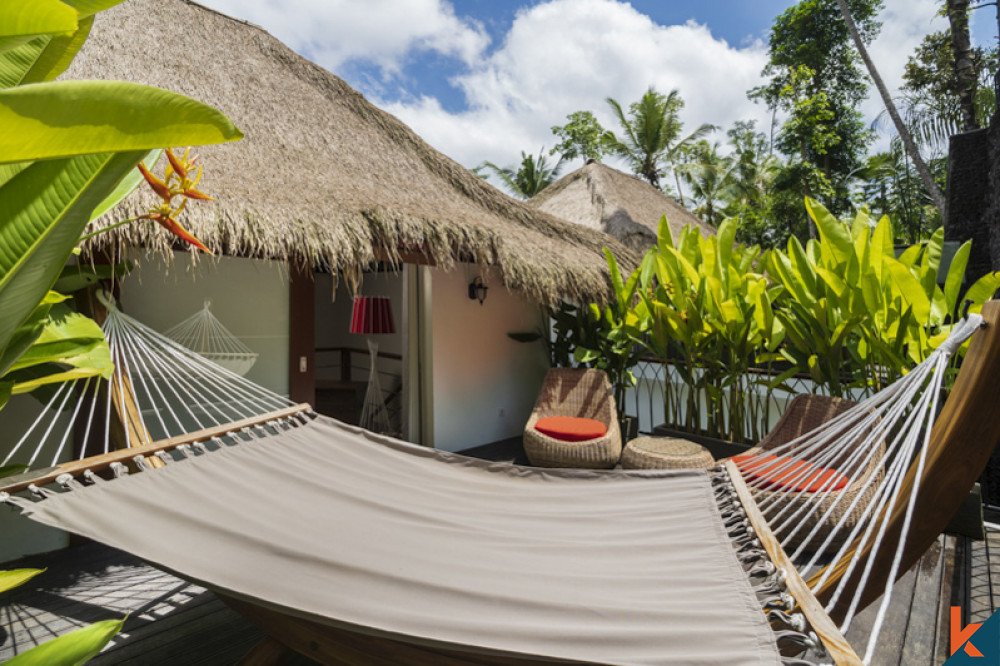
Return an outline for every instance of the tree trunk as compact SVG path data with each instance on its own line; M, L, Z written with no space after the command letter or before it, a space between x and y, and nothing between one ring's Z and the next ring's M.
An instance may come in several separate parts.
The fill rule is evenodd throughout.
M836 0L853 40L880 95L907 153L940 212L943 222L947 220L945 198L919 153L918 149L910 133L904 124L885 84L872 61L855 23L845 0Z
M956 76L963 131L970 131L980 128L976 119L975 98L977 83L969 32L968 12L970 0L947 0L947 9L950 26L954 60L953 64Z
M674 170L675 182L677 187L679 202L681 206L686 208L685 198L684 197L681 184L681 181L675 165Z

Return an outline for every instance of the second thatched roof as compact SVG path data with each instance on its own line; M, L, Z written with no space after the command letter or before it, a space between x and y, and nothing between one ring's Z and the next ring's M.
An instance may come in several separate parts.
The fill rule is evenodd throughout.
M463 260L497 266L505 284L540 302L605 300L609 284L601 246L607 245L629 265L637 259L627 249L593 230L567 223L506 196L431 147L399 120L372 105L342 80L300 56L260 28L184 0L129 0L97 16L90 38L65 77L122 80L159 86L211 104L227 114L246 135L239 143L197 149L206 174L199 189L216 197L215 202L197 202L186 209L181 222L214 250L234 255L297 259L353 274L377 258L395 259L414 251L446 269ZM172 241L155 224L130 224L97 238L166 249ZM144 186L117 211L118 218L144 213L157 200Z
M590 161L586 165L552 184L530 200L529 204L540 210L589 228L600 230L614 237L635 251L640 253L655 244L660 220L665 214L675 241L684 225L695 225L703 235L713 235L717 232L713 226L702 221L673 199L640 178L622 172L595 161Z

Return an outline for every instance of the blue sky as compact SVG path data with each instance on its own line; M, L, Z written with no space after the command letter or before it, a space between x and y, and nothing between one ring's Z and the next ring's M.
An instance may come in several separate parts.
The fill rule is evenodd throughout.
M768 129L772 119L766 108L747 100L745 91L761 83L760 72L766 61L766 36L775 16L794 3L790 0L511 0L201 0L216 9L261 25L295 50L345 79L374 103L401 118L432 145L468 167L486 160L514 165L522 150L535 153L554 144L551 126L564 123L567 113L588 108L610 127L613 123L604 98L611 96L627 105L651 85L664 92L676 88L687 103L681 117L689 129L707 121L725 130L736 120L755 120L761 129ZM935 15L940 0L885 0L882 33L870 50L890 88L899 84L906 59L926 33L946 27L946 20ZM980 41L991 38L995 20L991 9L977 11L974 37ZM860 109L869 122L882 110L875 96ZM724 142L723 130L714 139Z
M774 17L793 4L794 0L711 0L699 2L681 2L674 0L632 0L628 4L661 26L681 25L691 21L708 26L713 35L737 46L766 38ZM381 100L396 102L421 95L434 95L448 111L459 111L467 107L467 100L461 89L451 84L450 79L462 72L464 65L460 59L432 51L417 51L408 58L403 67L401 80L389 85L380 81L382 70L377 63L361 58L343 64L337 73L356 86L379 92ZM542 0L525 1L503 0L457 0L452 3L456 15L478 22L489 36L490 44L485 53L495 52L501 46L519 11L541 4Z

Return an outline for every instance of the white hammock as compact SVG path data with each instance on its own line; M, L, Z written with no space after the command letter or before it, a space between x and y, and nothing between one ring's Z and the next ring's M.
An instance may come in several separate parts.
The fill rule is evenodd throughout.
M761 456L756 478L750 477L746 484L772 532L778 537L797 571L807 576L826 564L842 562L850 547L894 548L892 570L885 580L885 591L864 660L871 659L885 615L908 533L943 379L951 355L980 325L983 317L973 314L958 322L948 340L899 381L822 426L798 438ZM46 409L0 464L26 461L15 456L23 449L32 452L27 464L34 466L44 444L59 440L51 465L57 464L74 429L103 431L103 449L108 452L113 408L134 403L139 423L125 430L131 447L276 411L290 402L197 355L111 307L104 326L117 370L111 382L98 389L88 380L66 383L55 392ZM827 612L848 606L839 631L846 632L864 593L874 557L853 560L826 604ZM897 504L907 509L901 537L883 545L890 515ZM820 472L833 468L850 484L860 484L863 493L838 492L835 475L821 477ZM715 473L720 502L732 502L738 493ZM917 481L907 497L900 496L904 478L914 463ZM765 550L750 531L743 555ZM830 569L815 579L810 588L816 593L830 577ZM849 591L845 587L861 561L860 582ZM773 474L783 473L782 487L776 489ZM798 483L813 485L809 493L795 488ZM70 414L69 421L51 416ZM861 517L848 522L845 516Z
M234 373L244 376L253 366L259 356L227 329L210 311L210 301L205 301L203 309L168 330L164 335L187 348Z
M887 611L913 515L914 500L918 494L944 376L952 355L982 324L982 315L970 314L956 324L949 337L920 364L901 379L818 428L760 455L755 472L757 477L746 480L758 507L800 572L815 572L823 565L842 560L852 547L860 551L868 544L876 551L880 550L893 509L899 504L906 507L905 521L895 547L893 562L863 661L870 664ZM850 600L840 630L845 634L860 604L860 593L850 598L845 588L861 559L854 558L826 606L828 614L843 598ZM908 497L899 497L905 475L913 462L917 464L915 482ZM875 558L865 560L857 590L864 589ZM830 567L810 585L814 593L825 584L833 571ZM783 488L812 485L810 492L775 489L774 479L780 475ZM837 475L823 473L834 468L847 482L839 484ZM836 486L858 486L857 492L844 492Z

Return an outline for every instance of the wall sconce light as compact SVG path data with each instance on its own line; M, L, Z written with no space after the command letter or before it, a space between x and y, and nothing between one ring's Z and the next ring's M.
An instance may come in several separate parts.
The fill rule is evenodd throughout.
M481 306L482 305L487 295L488 287L483 282L482 277L476 276L468 287L468 295L470 300L478 300Z

